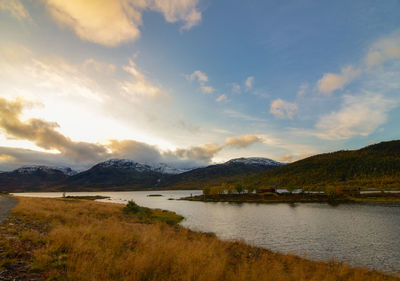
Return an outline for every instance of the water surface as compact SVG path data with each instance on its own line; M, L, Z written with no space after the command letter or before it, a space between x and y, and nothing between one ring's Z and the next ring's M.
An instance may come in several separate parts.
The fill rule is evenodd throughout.
M219 203L170 200L187 196L200 194L202 191L187 191L93 192L66 193L68 195L102 195L112 197L101 201L117 203L126 203L130 200L134 200L138 204L145 207L166 209L177 212L186 218L180 225L196 231L212 232L222 239L242 239L250 244L286 253L292 253L316 260L328 260L333 258L353 265L373 268L389 272L400 273L400 205L364 204L344 204L336 206L314 203L304 204L264 204L246 203L240 204L217 202ZM63 193L26 193L17 195L47 197L61 197ZM162 194L162 197L146 197L150 194Z

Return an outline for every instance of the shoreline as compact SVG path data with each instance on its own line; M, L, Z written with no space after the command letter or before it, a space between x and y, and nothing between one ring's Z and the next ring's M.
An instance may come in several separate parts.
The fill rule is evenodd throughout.
M386 194L377 193L353 195L341 195L331 196L319 194L268 194L264 195L260 194L228 194L206 195L199 195L188 197L184 197L177 200L211 202L247 203L269 204L280 203L286 203L290 204L297 203L315 203L342 204L373 203L386 204L393 204L400 203L400 194L394 194L384 193Z

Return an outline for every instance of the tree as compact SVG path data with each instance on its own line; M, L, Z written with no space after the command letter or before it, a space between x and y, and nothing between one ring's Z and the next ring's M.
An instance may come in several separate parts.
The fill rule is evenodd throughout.
M209 185L205 185L202 190L203 191L203 195L209 195L211 192L211 187Z
M242 184L239 183L235 185L236 192L237 191L240 195L242 193L244 189Z
M331 199L335 199L335 198L338 194L335 186L329 185L325 187L325 194Z

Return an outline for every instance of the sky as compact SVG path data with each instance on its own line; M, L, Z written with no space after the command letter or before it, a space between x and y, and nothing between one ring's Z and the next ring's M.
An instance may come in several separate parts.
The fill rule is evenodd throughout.
M195 167L242 157L265 157L288 163L316 154L346 149L357 149L371 144L400 138L400 2L396 0L355 0L351 1L303 0L266 0L262 1L214 0L0 0L0 170L5 171L24 165L46 165L69 166L79 170L110 158L125 158L148 164L163 162L180 168Z

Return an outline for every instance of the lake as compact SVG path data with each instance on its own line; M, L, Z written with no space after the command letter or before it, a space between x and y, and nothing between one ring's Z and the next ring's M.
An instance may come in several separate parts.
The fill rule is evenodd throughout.
M344 204L336 206L316 203L304 204L263 204L245 203L241 204L201 202L170 200L188 196L201 194L201 190L191 191L163 191L113 192L68 192L67 195L103 195L111 198L99 201L126 204L130 199L142 206L170 210L186 217L181 225L196 231L212 232L222 239L241 239L250 244L285 253L293 253L314 260L328 260L333 258L355 266L369 267L388 272L400 273L400 204L385 205L379 204ZM61 197L63 193L15 193L20 196L51 197ZM162 194L162 197L146 197L150 194Z

